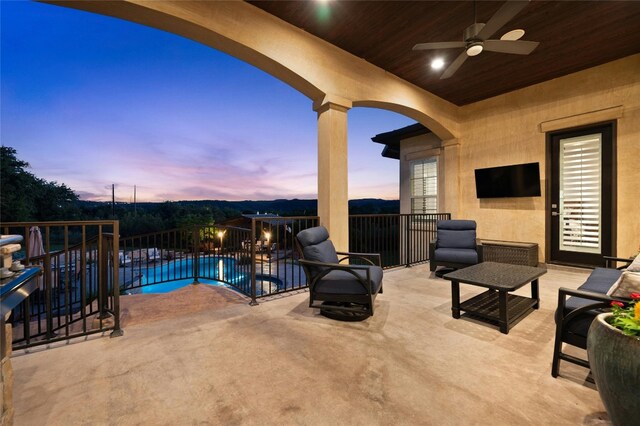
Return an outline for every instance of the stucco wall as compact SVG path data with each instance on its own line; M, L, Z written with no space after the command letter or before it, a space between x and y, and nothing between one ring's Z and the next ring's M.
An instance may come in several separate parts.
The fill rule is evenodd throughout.
M556 124L564 128L598 122L618 115L617 128L617 255L627 256L637 252L640 241L640 192L638 183L640 179L640 54L463 107L460 144L459 205L459 217L475 219L478 223L478 237L484 238L534 242L540 244L540 258L544 259L545 252L546 138L544 131ZM542 197L498 199L477 199L475 193L474 169L535 161L541 164Z

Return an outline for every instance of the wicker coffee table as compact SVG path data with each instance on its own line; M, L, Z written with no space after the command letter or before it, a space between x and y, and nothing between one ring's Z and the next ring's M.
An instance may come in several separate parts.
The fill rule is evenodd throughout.
M443 278L451 281L452 297L452 318L460 318L460 312L464 311L487 321L498 325L502 333L508 334L510 328L539 306L538 278L547 272L545 268L489 262L484 262L446 274ZM468 284L488 288L487 291L461 303L460 302L459 284ZM523 287L526 283L531 283L531 298L514 295L508 293Z

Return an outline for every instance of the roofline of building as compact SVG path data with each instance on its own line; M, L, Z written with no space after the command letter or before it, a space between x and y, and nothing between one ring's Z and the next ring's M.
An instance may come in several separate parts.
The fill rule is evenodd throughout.
M372 141L377 143L384 144L385 146L381 154L383 157L400 160L400 141L408 138L430 133L430 130L420 123L416 123L402 128L379 134L371 138Z

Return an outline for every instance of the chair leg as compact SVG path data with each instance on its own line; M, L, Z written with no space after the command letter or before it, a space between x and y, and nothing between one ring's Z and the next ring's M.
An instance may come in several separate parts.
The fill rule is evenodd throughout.
M561 332L562 334L562 321L559 322L556 328L556 332L554 345L554 349L551 374L554 378L558 377L559 373L559 368L560 358L562 347Z

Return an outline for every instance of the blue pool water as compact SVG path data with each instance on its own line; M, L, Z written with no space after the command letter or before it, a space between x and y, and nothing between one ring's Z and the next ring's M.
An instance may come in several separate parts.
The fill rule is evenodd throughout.
M167 293L192 284L194 280L188 276L193 276L193 262L190 258L156 266L147 270L142 269L142 276L140 280L141 292L146 294L153 293ZM223 257L209 257L199 259L199 277L198 282L202 284L221 286L235 288L227 283L230 283L249 290L250 286L250 275L237 270L235 259ZM282 281L276 277L257 274L257 290L259 295L263 288L265 293L277 292L283 285Z
M183 287L192 284L194 280L186 277L193 276L193 261L189 258L175 262L159 265L149 269L148 271L143 269L143 276L141 277L142 293L166 293ZM235 259L229 258L212 257L199 259L199 277L208 277L198 279L199 282L204 284L226 286L223 281L229 282L232 275L234 280L242 280L247 278L243 275L233 270L235 267ZM210 279L217 276L218 280Z

